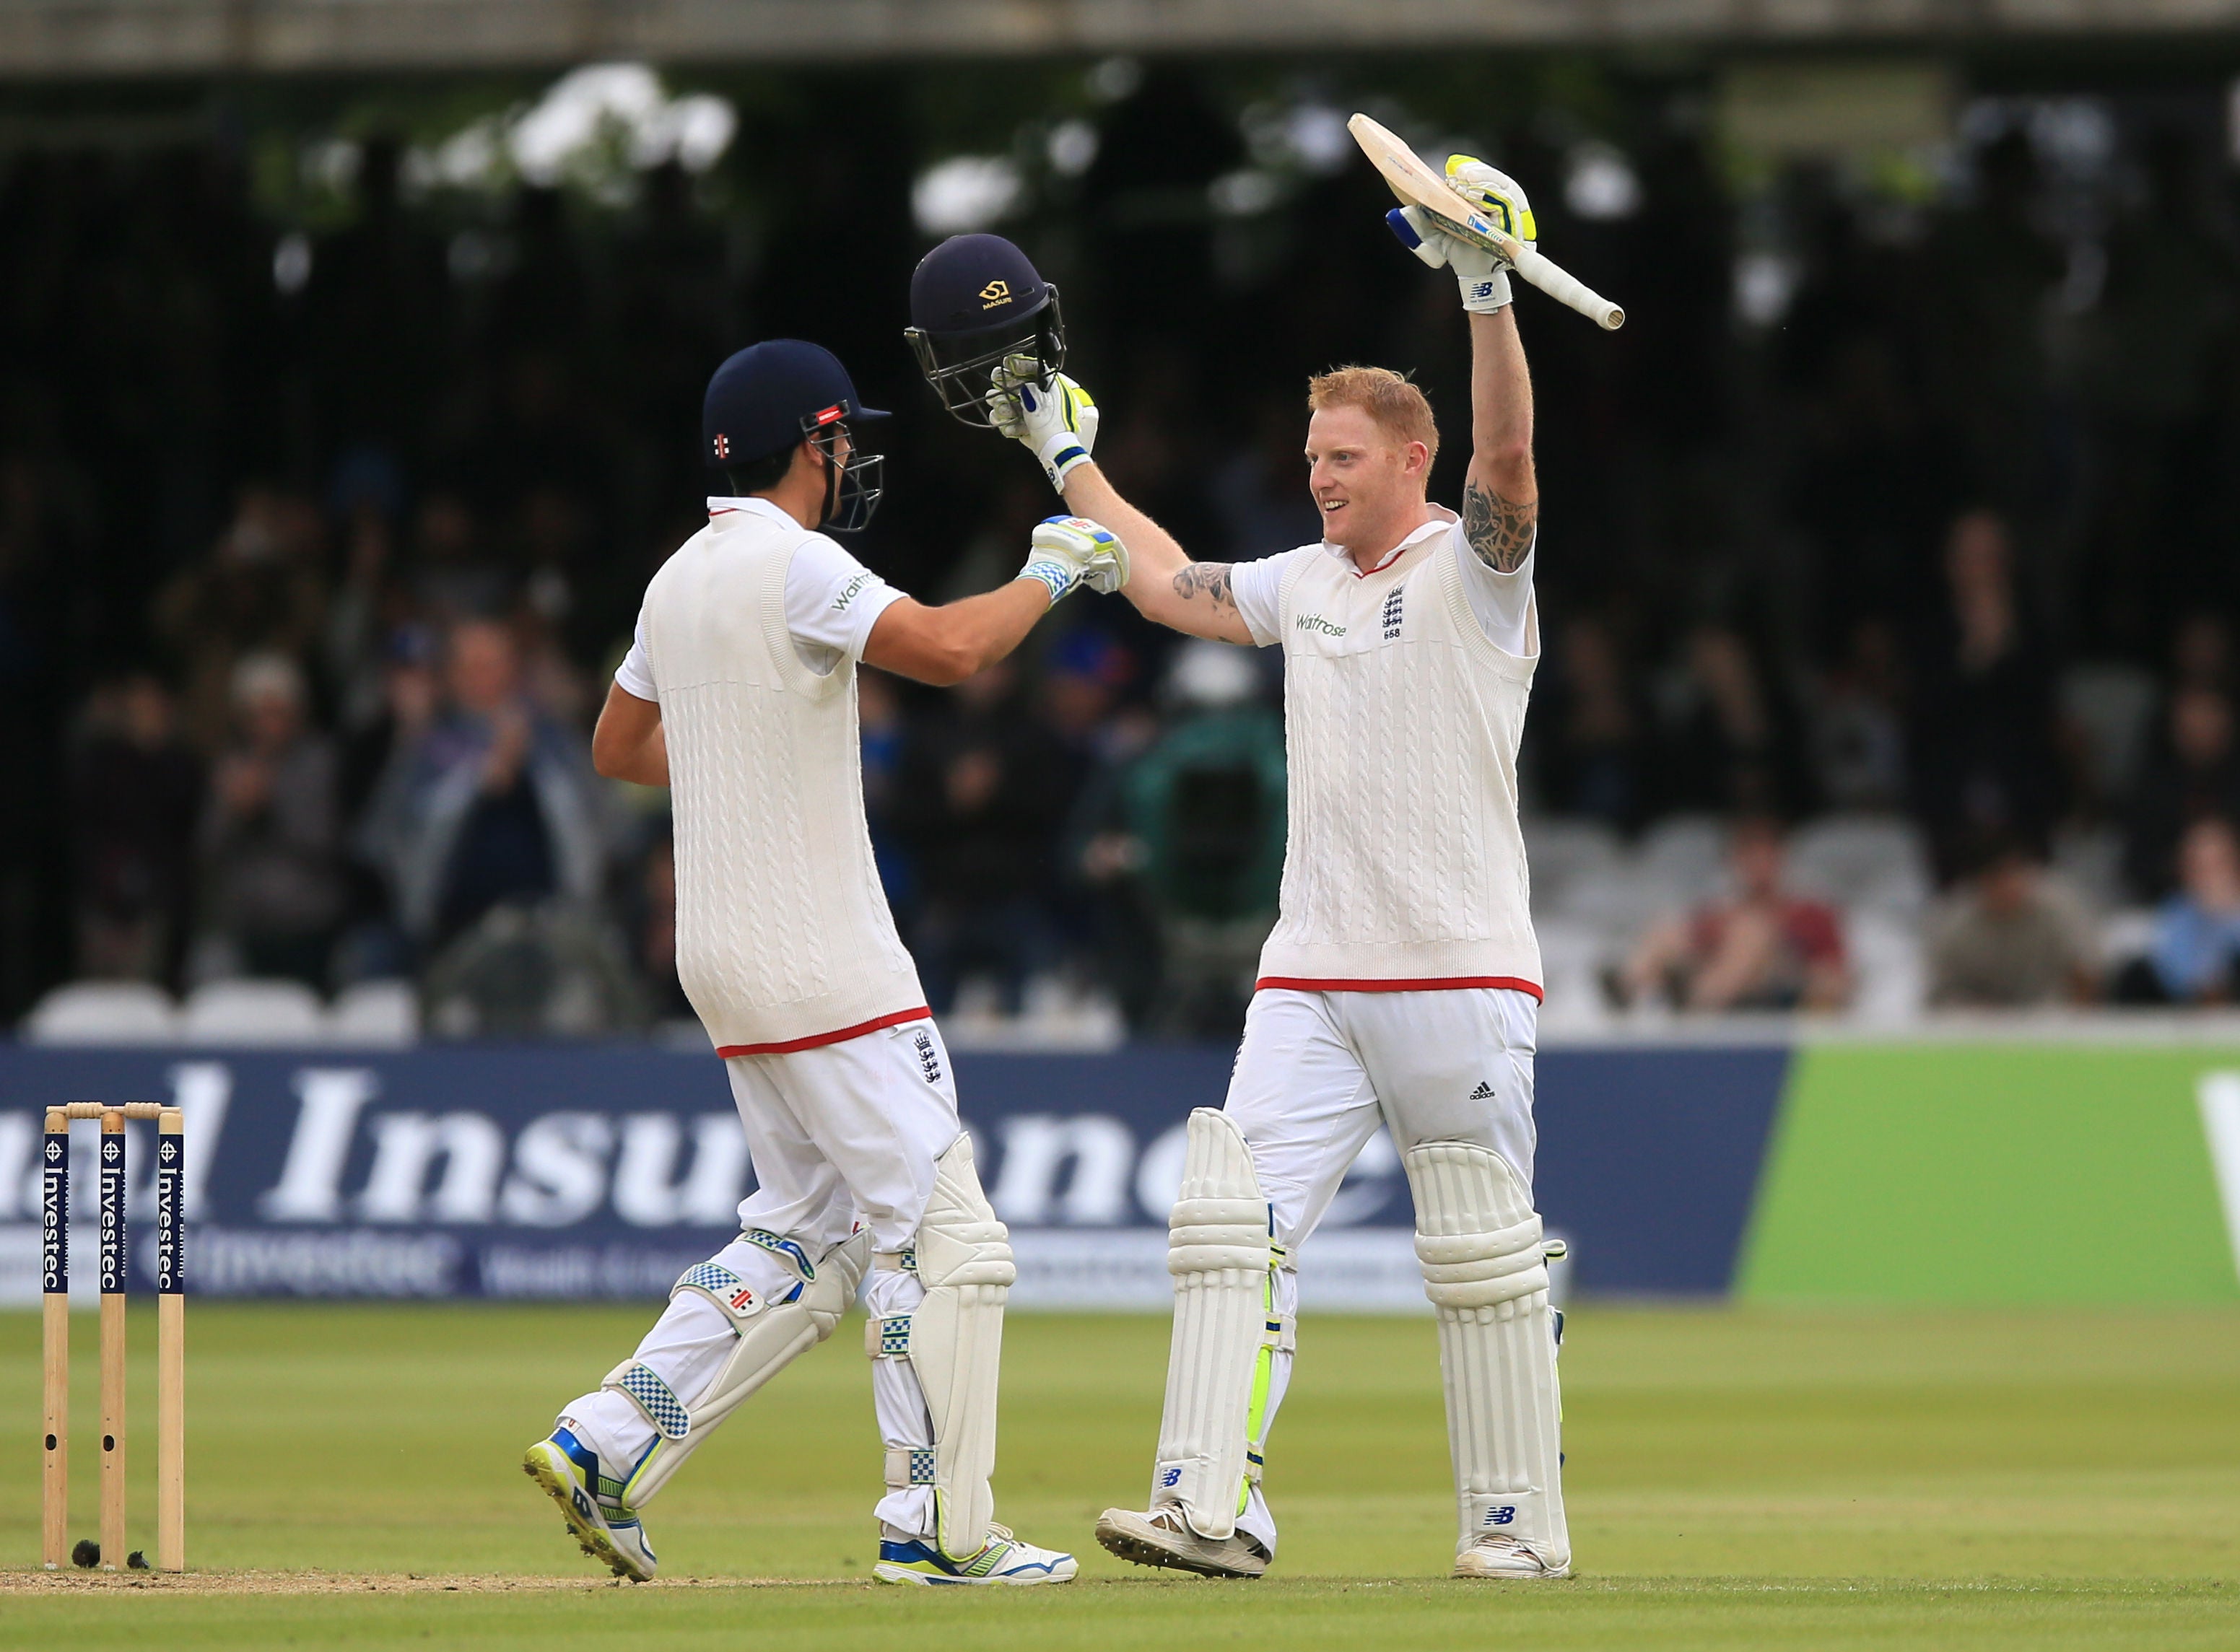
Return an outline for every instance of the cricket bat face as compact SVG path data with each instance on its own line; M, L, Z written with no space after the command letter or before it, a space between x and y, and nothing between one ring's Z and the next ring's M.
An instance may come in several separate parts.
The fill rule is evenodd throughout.
M1482 211L1394 134L1365 114L1356 113L1347 123L1350 133L1403 204L1418 209L1454 236L1501 255L1523 280L1610 331L1623 324L1624 310L1598 295L1537 251L1517 241L1507 225Z
M1513 259L1519 246L1508 229L1473 206L1398 137L1365 114L1357 113L1347 123L1350 133L1401 203L1426 211L1455 235Z

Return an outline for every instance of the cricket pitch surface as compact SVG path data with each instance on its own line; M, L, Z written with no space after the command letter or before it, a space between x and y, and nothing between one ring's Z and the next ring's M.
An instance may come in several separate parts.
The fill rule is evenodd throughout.
M736 1416L648 1514L664 1575L653 1586L619 1585L579 1556L557 1512L517 1470L521 1450L632 1344L656 1307L242 1304L196 1301L189 1315L187 1575L38 1571L37 1315L0 1312L0 1649L349 1647L805 1649L930 1641L1004 1649L1263 1647L1275 1652L1520 1645L1542 1652L1583 1649L2227 1649L2240 1644L2240 1311L1888 1312L1577 1304L1564 1340L1567 1489L1578 1577L1555 1584L1450 1582L1453 1516L1430 1320L1307 1316L1295 1383L1271 1439L1266 1482L1285 1529L1266 1580L1225 1583L1137 1571L1097 1549L1089 1529L1101 1508L1144 1498L1164 1371L1163 1318L1017 1314L1008 1322L997 1515L1030 1539L1080 1554L1081 1581L1053 1589L907 1591L870 1583L879 1458L859 1331L846 1324ZM93 1316L78 1322L72 1535L91 1535L95 1509ZM152 1547L153 1362L136 1362L131 1402L132 1547ZM152 1348L152 1316L134 1315L135 1346Z

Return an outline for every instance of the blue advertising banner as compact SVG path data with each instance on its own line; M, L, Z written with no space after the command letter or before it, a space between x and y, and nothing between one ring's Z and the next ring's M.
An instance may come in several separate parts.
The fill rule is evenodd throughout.
M189 1289L203 1294L258 1296L660 1298L681 1270L722 1246L754 1181L723 1069L711 1056L630 1045L437 1046L407 1051L0 1048L0 1302L37 1295L39 1108L56 1100L177 1100L188 1119L184 1189ZM1610 1293L1726 1290L1789 1057L1783 1049L1557 1049L1539 1058L1539 1196L1550 1228L1573 1240L1579 1285ZM1183 1121L1191 1107L1220 1104L1230 1061L1227 1049L1151 1047L1094 1056L967 1054L957 1057L959 1088L993 1204L1012 1228L1021 1263L1017 1304L1160 1308L1168 1301L1163 1222L1180 1177ZM1301 1254L1303 1296L1310 1306L1422 1309L1399 1156L1381 1132L1360 1156L1323 1227ZM151 1282L153 1126L132 1123L128 1159L136 1288ZM83 1126L73 1139L74 1187L91 1192L95 1132Z

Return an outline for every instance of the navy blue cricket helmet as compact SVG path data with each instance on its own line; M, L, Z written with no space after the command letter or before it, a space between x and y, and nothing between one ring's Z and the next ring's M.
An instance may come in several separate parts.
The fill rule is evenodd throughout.
M988 233L953 236L926 255L914 272L910 290L910 325L904 332L924 376L950 413L970 426L991 427L990 403L993 372L1010 356L1030 356L1039 364L1039 380L1045 384L1063 366L1066 349L1058 289L1043 279L1024 253L1005 238Z
M814 343L774 338L737 351L723 363L711 377L703 401L703 463L730 474L790 450L803 441L814 442L829 462L826 506L822 525L840 532L855 531L869 524L880 496L883 456L855 453L843 463L837 462L835 437L856 423L890 417L887 411L861 405L847 370L832 353Z

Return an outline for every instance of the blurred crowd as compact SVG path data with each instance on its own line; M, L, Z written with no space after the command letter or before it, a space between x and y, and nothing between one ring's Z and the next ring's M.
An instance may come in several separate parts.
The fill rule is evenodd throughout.
M10 150L0 170L0 674L10 696L0 829L0 1001L17 1016L57 981L417 983L430 1029L458 1033L630 1030L688 1016L673 970L674 885L663 798L594 776L586 736L648 575L699 519L694 426L703 376L730 347L781 332L830 343L895 420L883 514L857 553L930 601L999 582L1050 501L1030 463L941 418L898 339L909 267L928 242L850 216L825 187L910 150L907 105L858 75L821 88L875 111L787 185L764 161L800 152L790 129L747 126L723 183L657 168L621 205L529 187L468 205L410 189L399 143L359 143L339 213L308 229L274 220L227 139ZM1800 166L1739 202L1683 98L1637 86L1623 118L1640 201L1621 215L1566 201L1564 150L1543 122L1487 143L1534 190L1543 241L1630 304L1626 331L1606 336L1525 299L1541 400L1543 661L1523 767L1552 1013L2230 1003L2240 989L2239 334L2235 189L2210 93L2115 116L2091 167L2006 105L1984 104L1943 180L1897 199L1829 167ZM865 787L882 871L937 1008L966 1017L1201 1036L1235 1026L1275 902L1284 831L1279 663L1151 632L1119 603L1075 599L1017 660L943 694L863 673ZM1009 226L1064 287L1076 367L1108 410L1098 457L1205 559L1257 556L1315 536L1298 459L1304 373L1346 358L1415 368L1450 427L1436 495L1458 489L1467 365L1450 294L1377 239L1376 185L1350 170L1304 177L1257 217L1183 208L1243 152L1215 88L1157 70L1099 114L1099 145L1070 197Z

